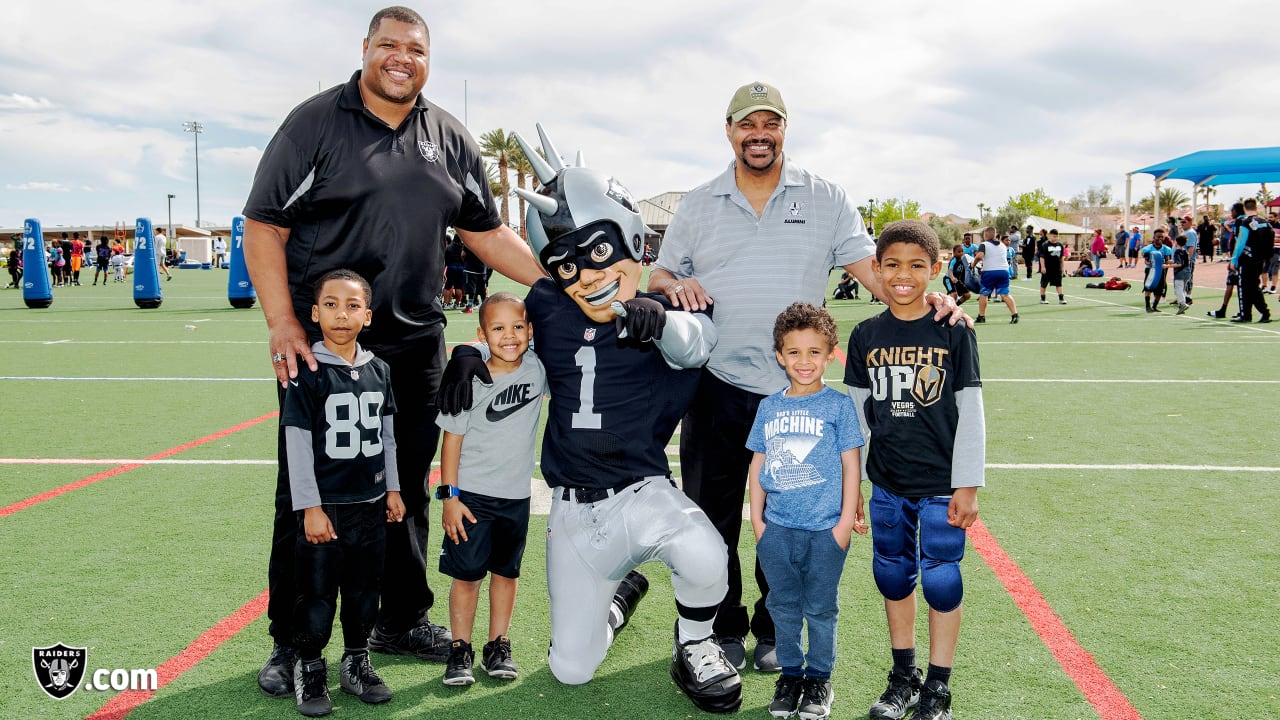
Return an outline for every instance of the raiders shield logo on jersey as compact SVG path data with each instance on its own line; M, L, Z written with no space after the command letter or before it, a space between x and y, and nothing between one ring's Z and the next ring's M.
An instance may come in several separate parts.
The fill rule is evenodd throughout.
M58 700L64 699L75 692L84 676L87 659L87 648L72 648L59 643L54 646L43 648L32 647L33 668L36 679L42 690L51 697Z
M418 140L418 147L422 156L429 162L435 163L439 156L438 147L434 142L427 140Z
M915 378L912 390L912 395L920 406L928 406L937 402L941 397L945 379L945 370L931 365L916 365Z

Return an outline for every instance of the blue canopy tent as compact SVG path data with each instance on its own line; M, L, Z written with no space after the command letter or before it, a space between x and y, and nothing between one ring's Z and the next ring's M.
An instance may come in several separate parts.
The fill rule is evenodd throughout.
M1186 180L1193 183L1192 208L1196 206L1196 196L1202 186L1263 183L1280 181L1280 147L1262 147L1219 150L1205 150L1196 152L1126 173L1125 227L1129 226L1129 208L1131 204L1131 189L1132 175L1139 173L1153 175L1155 179L1155 202L1154 217L1160 218L1159 195L1161 181L1168 179Z

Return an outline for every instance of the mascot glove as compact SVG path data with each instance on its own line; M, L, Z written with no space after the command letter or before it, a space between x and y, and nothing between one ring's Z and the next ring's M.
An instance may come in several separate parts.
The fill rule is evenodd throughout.
M470 409L473 403L472 388L472 379L479 378L484 384L492 384L493 380L480 351L473 346L464 344L455 347L450 360L444 370L437 400L438 410L447 415L457 415Z
M666 319L664 306L656 300L638 297L627 301L623 305L627 311L624 317L621 313L615 320L616 330L620 336L625 329L628 337L641 342L661 339Z

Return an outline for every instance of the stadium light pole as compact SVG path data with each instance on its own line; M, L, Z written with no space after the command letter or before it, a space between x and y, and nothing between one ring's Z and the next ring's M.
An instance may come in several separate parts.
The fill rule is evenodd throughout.
M183 123L183 128L185 132L193 133L195 141L195 154L196 188L197 212L196 224L197 228L201 227L200 202L199 174L198 153L198 137L203 131L203 124L197 121L189 121Z
M172 200L177 196L173 194L167 194L168 206L168 221L167 225L168 229L167 238L170 242L173 236L172 217Z

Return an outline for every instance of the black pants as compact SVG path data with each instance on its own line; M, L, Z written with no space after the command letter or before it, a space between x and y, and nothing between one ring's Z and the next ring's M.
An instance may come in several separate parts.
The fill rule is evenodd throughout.
M1265 270L1265 264L1251 261L1247 262L1242 261L1240 265L1240 282L1238 289L1241 316L1247 319L1252 317L1254 307L1258 310L1262 317L1269 317L1270 312L1266 305L1266 299L1261 290L1260 277Z
M774 624L765 604L768 593L767 582L757 560L755 564L755 579L762 595L755 604L751 620L742 601L742 573L738 550L748 471L752 454L745 446L762 396L730 385L703 368L695 398L682 423L680 446L682 486L684 491L706 514L728 546L728 591L720 606L713 629L718 636L744 636L749 632L759 638L774 639Z
M1023 259L1026 270L1026 276L1029 280L1032 277L1032 273L1034 261L1034 251L1028 252L1024 251L1022 254Z
M294 644L304 661L318 657L329 642L340 589L342 598L341 618L344 647L353 649L366 647L369 634L377 620L379 589L386 538L385 498L374 502L343 504L326 504L322 507L334 529L338 539L318 544L309 543L305 536L303 511L295 514L297 524L294 571L298 592L294 607Z
M415 626L434 604L434 595L427 583L425 556L428 539L428 505L427 480L438 442L436 398L445 357L442 334L398 352L369 348L390 366L393 392L396 399L395 432L402 499L407 510L403 523L388 523L379 622L388 633L401 633ZM278 468L273 535L268 572L270 633L280 644L293 644L293 608L297 593L294 576L297 524L291 501L283 427L278 434Z

